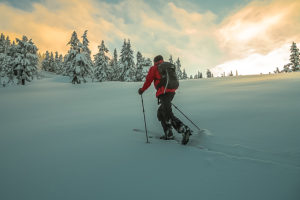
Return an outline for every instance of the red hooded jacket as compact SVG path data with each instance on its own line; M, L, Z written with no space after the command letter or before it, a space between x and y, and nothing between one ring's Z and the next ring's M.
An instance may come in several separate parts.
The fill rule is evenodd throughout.
M143 92L148 89L152 82L153 81L154 81L154 85L157 90L156 94L156 98L157 97L165 93L171 92L175 92L177 90L175 89L166 89L166 91L164 86L157 88L156 87L160 81L161 77L158 70L158 65L163 62L163 60L159 60L161 61L156 62L149 70L147 75L146 78L145 82L142 88L141 88Z

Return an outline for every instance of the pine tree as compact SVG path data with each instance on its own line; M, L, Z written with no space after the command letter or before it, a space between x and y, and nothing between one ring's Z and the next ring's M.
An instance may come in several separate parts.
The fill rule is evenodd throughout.
M5 60L7 56L7 54L5 50L6 43L5 41L5 37L3 33L1 33L0 40L0 77L2 77L6 75L5 73L4 75L4 70Z
M290 63L285 65L284 66L282 71L287 73L288 72L292 72L292 69L291 71L290 66L293 64Z
M8 78L8 83L9 83L13 84L17 82L17 70L14 69L16 64L17 52L17 44L16 46L15 42L14 40L10 46L9 45L8 56L9 58L8 65L6 73Z
M133 58L134 58L133 53L132 49L131 51L131 46L130 41L129 39L127 43L125 39L122 47L121 54L120 66L121 70L120 80L123 81L135 81L135 66Z
M44 54L41 54L39 51L38 56L38 71L42 70L42 63L44 59Z
M64 66L66 70L66 75L71 76L73 76L74 72L74 68L76 60L75 59L77 54L80 53L80 50L78 46L79 42L79 40L77 36L77 33L74 31L72 34L70 41L66 44L71 46L68 52L65 56L64 62Z
M59 54L56 50L55 54L54 63L54 67L55 73L60 74L64 73L63 72L63 58L61 54L59 56Z
M174 64L173 60L172 55L170 55L169 62L173 64Z
M51 72L55 72L55 62L53 52L50 53L49 62L49 71Z
M144 58L143 72L143 76L142 81L145 81L147 75L149 70L152 65L152 62L150 58L146 58L145 60Z
M206 74L207 74L207 78L209 78L213 77L211 72L208 68Z
M181 69L181 63L179 58L178 58L175 64L176 68L176 73L179 80L183 78L183 75Z
M117 81L119 80L120 70L119 66L118 57L117 51L115 48L114 51L113 58L110 60L109 65L111 70L109 71L111 71L110 78L113 81Z
M64 60L64 67L66 70L66 74L72 78L72 82L73 84L77 83L81 83L81 81L86 82L86 77L88 76L92 76L92 69L90 66L89 60L88 59L86 53L82 53L84 48L84 47L77 37L77 33L74 31L72 34L70 41L69 40L68 45L70 45L70 48Z
M42 69L45 71L50 71L50 55L48 51L47 52L46 50L45 57L42 62Z
M300 70L299 57L299 49L298 49L296 44L297 43L293 42L291 47L290 49L291 53L290 57L291 67L292 71L296 71Z
M82 44L83 48L82 49L82 53L84 53L87 59L89 67L90 68L92 69L93 67L93 63L91 57L91 52L88 46L89 46L89 41L87 37L87 34L88 30L85 30L84 34L82 36Z
M17 54L15 61L15 65L14 69L18 71L17 79L18 77L19 84L25 85L25 81L29 81L33 80L33 76L36 75L37 69L38 60L37 53L37 48L34 44L30 38L30 40L25 36L23 36L22 40L21 40L17 38L16 40L18 44L17 45Z
M143 69L144 59L141 53L138 50L137 54L136 59L137 57L136 67L137 71L136 72L136 81L142 81L143 79Z
M10 45L10 41L8 35L6 39L5 38L4 34L1 33L0 40L0 77L1 85L5 87L8 84L9 80L9 71L10 73L12 66L11 68L10 62L11 64L11 56L9 55Z
M185 71L185 69L184 70L183 68L182 79L187 79L188 77Z
M96 79L101 82L109 79L109 72L108 67L109 69L108 61L109 63L109 57L105 55L108 53L108 50L105 45L103 39L100 46L98 46L99 51L95 56L94 54L95 66L94 74Z
M150 59L148 58L143 57L141 53L139 52L137 53L136 76L136 81L144 81L147 74L152 63Z
M202 72L201 74L198 70L198 79L204 78L203 77Z

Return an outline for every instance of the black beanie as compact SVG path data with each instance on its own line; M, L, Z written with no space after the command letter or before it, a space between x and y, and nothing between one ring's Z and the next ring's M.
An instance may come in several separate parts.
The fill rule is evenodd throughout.
M163 60L163 57L160 55L156 56L154 59L154 63L159 62L157 61Z

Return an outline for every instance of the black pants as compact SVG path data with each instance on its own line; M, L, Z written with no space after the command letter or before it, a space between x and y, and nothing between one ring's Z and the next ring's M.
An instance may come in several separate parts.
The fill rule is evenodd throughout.
M175 93L166 93L164 94L159 96L159 101L160 105L157 112L157 116L159 121L160 121L165 133L166 133L172 129L172 126L179 134L182 126L186 126L173 114L172 109L172 105L171 103L175 95Z

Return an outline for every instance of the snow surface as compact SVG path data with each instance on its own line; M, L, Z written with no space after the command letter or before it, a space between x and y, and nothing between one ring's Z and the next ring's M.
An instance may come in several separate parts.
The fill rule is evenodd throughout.
M133 128L144 129L141 98L136 91L143 83L106 82L71 85L69 78L49 74L44 78L30 83L26 86L14 86L0 89L0 200L21 200L112 199L163 199L248 200L284 200L300 200L300 194L300 104L300 73L231 77L181 81L179 89L173 102L201 127L207 129L206 134L194 134L186 147L175 141L166 141L150 138L150 144L146 143L145 134L131 131ZM161 133L162 129L156 118L157 102L155 98L155 91L152 86L143 94L148 129L155 133ZM182 115L174 110L175 114L183 120ZM194 127L186 121L195 131Z

